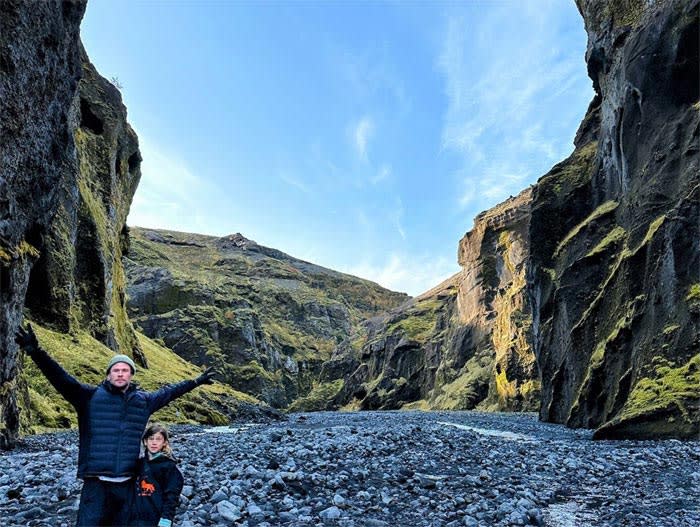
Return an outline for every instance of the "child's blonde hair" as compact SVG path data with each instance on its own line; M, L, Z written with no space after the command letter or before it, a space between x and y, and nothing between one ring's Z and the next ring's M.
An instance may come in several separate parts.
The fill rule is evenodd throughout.
M142 438L142 442L145 448L146 442L149 438L158 433L162 434L165 441L163 446L162 451L167 456L172 458L173 456L172 450L170 444L170 434L168 430L165 426L161 424L156 423L150 425L145 431Z

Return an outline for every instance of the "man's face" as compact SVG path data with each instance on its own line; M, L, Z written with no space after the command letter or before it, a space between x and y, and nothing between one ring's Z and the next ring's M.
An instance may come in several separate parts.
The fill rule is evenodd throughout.
M131 367L125 363L119 362L114 364L110 370L107 377L109 382L118 389L124 390L128 387L132 377Z

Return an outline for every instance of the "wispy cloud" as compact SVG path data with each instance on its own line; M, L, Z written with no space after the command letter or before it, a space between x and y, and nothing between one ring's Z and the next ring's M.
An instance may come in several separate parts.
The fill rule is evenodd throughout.
M397 196L396 202L391 214L394 226L399 234L403 240L406 240L406 234L402 222L404 211L403 204L401 198Z
M536 2L518 3L518 17L513 17L513 3L498 4L475 26L457 10L451 12L446 22L438 65L444 76L447 105L443 120L442 149L462 156L462 166L454 175L462 180L458 203L462 208L475 201L485 201L491 206L512 194L516 194L560 159L570 144L582 111L571 102L592 97L592 92L582 93L580 87L588 84L582 54L563 55L556 45L569 36L559 27L561 6L553 1L543 6ZM579 106L585 109L585 102Z
M403 115L409 111L412 104L409 92L406 88L405 83L387 49L383 46L378 49L373 45L363 52L352 52L346 49L341 51L336 49L332 57L332 62L337 70L338 78L342 80L343 84L351 99L365 102L380 100L392 106L390 109L392 113Z
M357 276L368 279L394 291L405 292L412 296L416 296L430 289L460 270L454 261L449 261L445 258L437 258L433 255L425 255L420 257L395 252L388 255L380 262L366 260L357 264L347 267L341 271Z
M368 116L364 116L355 124L353 133L354 143L358 156L364 161L368 161L368 144L374 133L375 126L373 120Z
M287 172L282 172L279 176L282 181L306 194L311 194L312 190L308 184L296 177L295 177Z
M387 164L382 164L375 176L371 177L370 180L373 185L375 185L387 179L391 176L392 172L391 166Z

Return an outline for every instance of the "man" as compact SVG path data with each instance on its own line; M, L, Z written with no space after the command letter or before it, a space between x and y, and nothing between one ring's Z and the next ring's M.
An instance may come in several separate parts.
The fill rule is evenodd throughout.
M79 428L79 451L77 476L84 481L80 499L77 526L126 525L128 517L128 498L139 454L141 437L151 414L200 385L213 383L214 372L211 367L196 379L165 386L154 392L146 392L130 381L135 372L134 362L127 355L114 355L106 367L107 379L97 386L82 384L69 374L40 347L32 328L28 326L26 330L21 327L16 334L15 341L34 361L42 372L56 389L77 411Z

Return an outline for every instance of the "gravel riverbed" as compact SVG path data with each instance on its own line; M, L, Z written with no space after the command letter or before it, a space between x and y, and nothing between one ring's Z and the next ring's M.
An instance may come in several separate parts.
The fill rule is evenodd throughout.
M260 526L336 526L355 527L501 526L534 525L553 527L657 526L680 527L700 526L700 442L660 441L591 441L591 433L539 422L534 414L488 414L473 412L373 412L351 413L326 412L290 415L287 420L263 424L234 424L229 427L173 426L173 447L186 481L175 525L185 527L221 525ZM77 433L69 432L27 437L15 451L0 453L0 524L4 526L67 526L74 525L81 482L76 479Z

